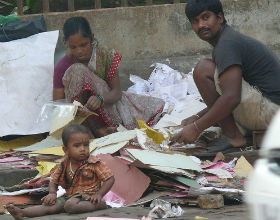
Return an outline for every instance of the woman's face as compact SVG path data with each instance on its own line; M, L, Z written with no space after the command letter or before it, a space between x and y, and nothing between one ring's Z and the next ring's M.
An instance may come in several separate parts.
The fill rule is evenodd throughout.
M75 60L76 61L82 63L86 63L90 60L92 52L92 48L91 39L89 38L83 37L80 33L76 33L78 34L71 35L68 40L68 45L72 56Z

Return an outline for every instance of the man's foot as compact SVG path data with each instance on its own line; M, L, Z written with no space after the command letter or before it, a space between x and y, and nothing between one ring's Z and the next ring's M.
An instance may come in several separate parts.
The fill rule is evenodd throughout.
M229 138L227 137L222 135L221 139L227 141L232 144L233 147L244 147L246 144L247 143L245 138L244 137L240 135L237 137L233 138Z
M8 204L7 206L6 204L6 208L11 215L17 220L19 220L23 219L23 212L20 208L16 207L12 204Z

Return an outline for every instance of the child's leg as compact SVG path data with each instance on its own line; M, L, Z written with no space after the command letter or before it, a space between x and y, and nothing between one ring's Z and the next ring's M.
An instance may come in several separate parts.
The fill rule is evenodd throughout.
M56 204L51 206L42 205L30 207L29 208L21 209L17 207L16 207L12 204L8 204L6 207L6 208L9 212L16 220L20 220L24 218L22 217L37 217L52 214L60 213L63 209L62 205L60 205L57 201Z
M81 198L77 198L71 198L65 202L64 210L68 213L74 214L78 213L82 213L89 212L97 210L106 209L107 207L106 203L103 201L102 201L99 203L92 203L89 201L82 201Z

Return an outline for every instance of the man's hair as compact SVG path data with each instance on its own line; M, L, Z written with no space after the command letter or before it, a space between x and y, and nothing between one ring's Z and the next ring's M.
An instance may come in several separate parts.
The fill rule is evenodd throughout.
M224 15L223 8L221 3L220 0L188 0L188 2L185 9L185 13L190 22L191 22L193 18L197 16L204 11L210 11L217 15L220 13L222 13ZM224 23L224 24L227 22L225 18L224 16Z
M67 19L63 27L64 39L66 41L68 41L69 37L76 34L81 34L83 37L88 38L92 41L93 39L92 35L92 31L89 23L87 19L83 17L72 17L68 19Z
M69 139L72 134L79 133L88 134L89 136L89 132L88 130L85 126L77 124L71 124L64 128L62 135L62 141L64 146L67 147Z

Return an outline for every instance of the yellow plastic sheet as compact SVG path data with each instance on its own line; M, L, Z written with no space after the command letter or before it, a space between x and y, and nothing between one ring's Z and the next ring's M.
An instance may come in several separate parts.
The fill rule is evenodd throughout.
M142 120L137 120L138 124L140 128L145 128L146 130L146 132L147 136L151 138L154 142L154 143L159 144L161 144L163 140L166 140L162 134L156 131L150 127Z
M1 140L0 141L0 151L9 151L9 150L23 147L28 146L41 141L43 138L41 134L37 134L39 135L33 135L20 137L12 140L7 141Z
M56 167L57 165L56 163L43 161L39 161L38 164L38 165L40 165L35 168L41 173L39 174L44 175L50 173L50 171Z

